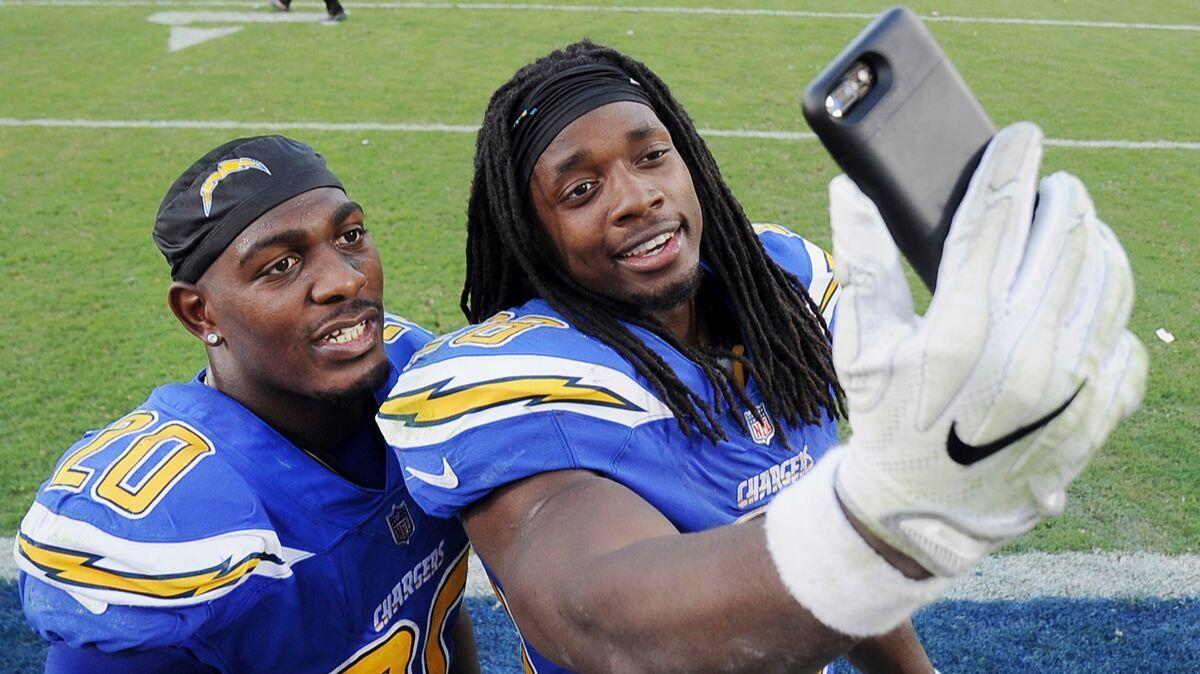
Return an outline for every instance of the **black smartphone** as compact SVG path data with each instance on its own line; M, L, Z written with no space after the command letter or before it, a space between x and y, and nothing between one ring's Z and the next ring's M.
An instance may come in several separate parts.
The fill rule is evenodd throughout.
M957 71L919 18L905 7L895 7L878 16L805 90L803 105L805 119L842 169L877 206L899 248L931 291L935 287L938 267L951 220L983 152L996 129Z

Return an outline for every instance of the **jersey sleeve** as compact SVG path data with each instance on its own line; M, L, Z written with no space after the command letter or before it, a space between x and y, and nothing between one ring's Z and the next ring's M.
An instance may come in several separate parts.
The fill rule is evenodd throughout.
M434 334L417 324L397 315L387 313L384 317L383 338L384 344L390 360L396 365L398 369L403 369L414 353L418 351L434 338Z
M661 402L627 373L604 360L604 351L576 333L577 342L534 353L522 351L520 340L505 350L454 344L455 340L443 338L440 345L401 376L377 415L381 430L402 464L409 491L422 507L435 516L451 517L504 484L545 472L568 469L604 470L615 462L634 427L672 415Z
M373 392L377 403L382 403L388 393L394 386L400 372L407 368L414 355L431 342L435 336L420 325L393 314L385 314L382 338L386 354L391 366L388 376L381 386Z
M755 224L754 228L770 257L782 268L795 276L814 300L827 324L832 328L840 288L834 277L834 261L831 255L818 246L783 226L774 224Z
M106 652L94 647L70 648L60 640L50 645L45 664L45 674L77 674L84 672L91 674L160 674L167 671L173 674L216 674L219 670L207 666L186 650L171 647L151 650Z
M213 618L215 601L241 602L255 579L288 577L298 552L283 548L257 498L234 469L220 459L220 446L198 426L173 416L167 409L148 406L133 412L104 429L90 433L65 453L22 521L14 543L14 555L19 571L23 605L28 621L43 638L75 648L96 647L106 652L182 645Z

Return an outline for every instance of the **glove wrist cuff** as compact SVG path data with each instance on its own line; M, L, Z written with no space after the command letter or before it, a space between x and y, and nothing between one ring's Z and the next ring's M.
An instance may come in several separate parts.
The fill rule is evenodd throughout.
M767 510L765 526L768 548L780 577L794 598L817 619L832 629L850 636L865 637L883 634L893 629L918 609L934 600L948 588L952 579L937 576L922 580L908 578L877 553L855 530L844 514L837 500L834 485L837 466L845 452L839 449L825 455L810 474L777 495Z

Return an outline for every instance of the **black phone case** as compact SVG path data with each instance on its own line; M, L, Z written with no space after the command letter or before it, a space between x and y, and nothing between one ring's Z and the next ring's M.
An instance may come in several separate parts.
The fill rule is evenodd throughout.
M920 19L904 7L890 8L868 26L807 88L802 106L805 118L839 165L879 209L897 245L929 288L934 288L942 249L952 218L986 146L996 130L984 110ZM872 89L839 120L826 111L825 100L846 72L861 59L875 70L876 82Z

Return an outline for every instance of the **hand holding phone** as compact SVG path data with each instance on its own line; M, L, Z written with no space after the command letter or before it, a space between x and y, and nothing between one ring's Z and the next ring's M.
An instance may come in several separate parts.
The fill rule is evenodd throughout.
M986 146L997 130L921 20L905 7L895 7L876 19L807 87L802 108L806 119L838 164L878 208L897 245L929 288L934 289L943 246L954 214Z

